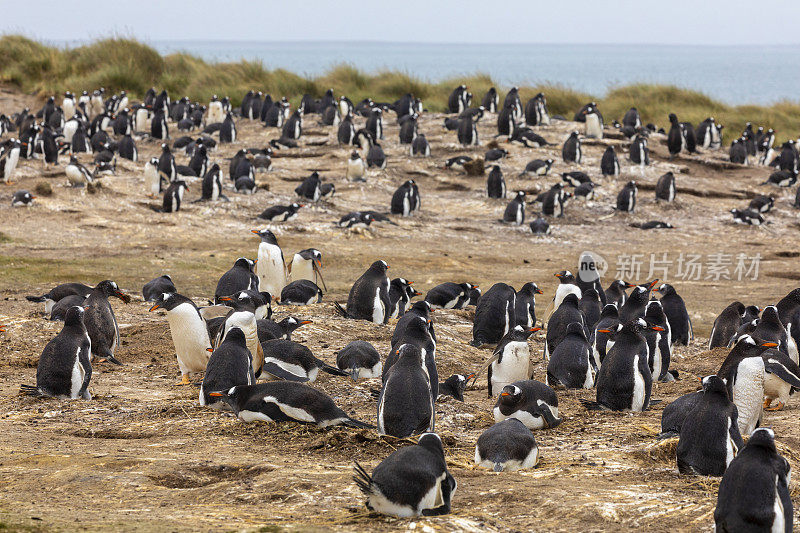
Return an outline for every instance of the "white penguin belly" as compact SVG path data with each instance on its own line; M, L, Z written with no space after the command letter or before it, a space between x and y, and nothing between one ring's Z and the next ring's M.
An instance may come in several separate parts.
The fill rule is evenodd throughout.
M384 320L385 312L380 296L381 289L380 285L376 290L373 306L372 321L377 324L382 324Z
M71 375L70 398L75 399L79 398L80 390L82 387L86 372L80 362L79 356L82 348L78 347L75 357L75 359Z
M492 364L492 389L495 395L499 394L504 387L514 382L529 379L529 359L530 355L527 343L523 342L512 342L507 344L501 357L499 362L495 360Z
M766 373L764 380L764 395L771 400L778 399L781 403L786 404L788 401L791 389L790 385L772 373Z
M633 362L633 373L634 383L631 406L631 411L640 412L644 406L645 394L645 383L644 378L638 367L640 355L635 355Z
M277 246L267 243L262 242L259 246L258 253L258 262L256 266L256 270L259 281L259 290L269 292L273 298L278 298L282 290L286 283L285 272L285 268L282 256L281 249Z
M730 433L732 422L731 418L728 418L726 434L726 467L730 465L731 462L735 457L738 452L738 448L731 438Z
M206 325L193 306L185 302L167 313L167 317L176 353L178 364L182 374L187 374L191 372L201 372L205 370L210 354L207 350L211 346Z
M772 522L771 533L784 533L786 530L785 526L784 507L778 492L778 484L779 482L777 474L775 478L774 511L775 515Z
M292 262L291 271L291 277L292 281L303 280L308 280L316 283L316 273L313 267L313 260L308 260L295 256Z
M581 291L576 285L568 284L559 284L556 293L554 301L554 305L553 310L558 309L562 302L565 297L569 294L575 294L580 301L581 295L582 297Z
M764 394L764 363L760 357L751 357L746 359L739 364L736 379L733 385L733 401L738 410L738 423L740 431L743 435L749 435L755 428L762 415L762 402Z
M227 318L225 326L225 336L222 337L223 342L228 331L235 326L242 330L246 340L246 345L252 356L254 369L258 368L260 361L257 361L257 357L259 342L257 332L257 327L255 315L249 312L235 312Z

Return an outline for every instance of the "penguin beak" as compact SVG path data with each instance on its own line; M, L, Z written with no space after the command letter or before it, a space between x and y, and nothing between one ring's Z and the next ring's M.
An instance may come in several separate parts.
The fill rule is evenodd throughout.
M211 392L210 391L209 396L214 397L225 397L226 395L225 393L221 392Z
M560 278L562 276L558 273L554 274L554 277Z
M407 280L408 285L413 285L414 283L414 281L409 281Z
M6 326L4 325L0 325L0 332L5 332L6 330Z
M503 392L499 395L502 397L506 396L510 396L510 393L506 392Z
M624 282L625 288L631 288L635 286L635 285L629 282Z
M540 331L543 328L539 327L534 327L529 329L529 332L533 333L534 332Z
M206 348L206 351L209 352L213 353L214 349L209 347L210 348Z
M414 291L414 296L421 296L422 294L422 293L415 290Z
M219 300L222 301L232 301L232 298L227 296L223 297L220 297Z
M659 281L659 279L655 279L649 284L649 288L652 289Z
M537 289L536 292L536 294L543 294L543 291L541 289Z
M150 311L152 311L160 308L160 304L156 303L154 305L153 304L149 310Z
M772 342L765 342L761 344L761 346L768 347L777 347L778 345L778 343Z
M611 330L607 329L598 329L597 332L606 333L611 333Z
M121 291L117 291L116 290L115 295L125 303L127 304L131 301L131 297L127 294Z
M298 324L303 325L310 324L314 322L311 320L303 320Z
M665 331L665 328L658 326L651 326L651 328L652 330L661 332Z
M259 230L255 229L250 229L251 233L256 234L256 235L259 234Z

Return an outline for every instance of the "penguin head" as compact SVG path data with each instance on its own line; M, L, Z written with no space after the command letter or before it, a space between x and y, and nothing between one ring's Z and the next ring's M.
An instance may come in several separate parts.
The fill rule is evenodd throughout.
M314 248L310 248L301 251L297 253L302 259L307 260L313 261L316 266L320 268L322 267L322 253L318 250ZM292 205L297 205L296 203Z
M753 446L757 446L771 451L777 453L774 441L774 432L771 428L761 427L753 431L747 444L747 447Z
M444 456L444 452L442 442L439 436L435 433L425 433L420 436L418 441L418 445L432 451L438 455Z
M514 199L520 202L524 202L525 200L525 192L523 191L519 191L516 194L516 198Z
M543 294L543 291L539 288L537 284L533 282L525 283L521 289L521 292L526 292L532 296L536 294Z
M218 299L221 303L238 311L248 311L254 313L257 307L262 304L263 300L261 294L256 291L248 290L243 290L232 295L219 297Z
M261 242L262 242L278 246L277 238L271 230L265 228L260 230L256 229L252 229L251 232L261 238Z
M232 343L241 347L246 347L247 340L245 334L240 328L236 327L232 327L226 332L223 344L228 342Z
M541 330L541 327L535 327L529 328L517 325L510 331L508 335L510 336L512 341L518 341L516 342L526 341L533 333Z
M676 294L675 288L670 285L665 283L659 286L656 290L656 292L660 293L663 297L664 296L672 294Z
M704 394L724 394L727 399L728 393L725 380L716 375L709 375L701 379Z
M83 322L85 311L84 307L78 306L72 306L66 311L64 319L65 326L74 326L83 327Z
M618 317L619 311L616 303L607 303L603 308L601 312L601 317Z
M386 272L389 268L388 264L383 260L380 260L373 262L369 269L375 272L378 272L385 275Z
M522 389L515 385L506 385L502 390L500 394L498 399L500 403L507 405L515 405L522 400Z
M576 322L572 322L567 325L566 332L567 336L571 334L580 336L581 338L586 339L586 335L585 330L583 324Z
M283 330L288 334L290 334L301 326L304 325L314 323L310 320L306 320L297 318L293 316L290 316L280 321L279 324Z
M361 157L359 153L355 150L354 149L351 153L350 158L352 160L357 160L361 159Z
M560 280L561 283L565 283L574 284L575 282L575 278L573 274L568 270L563 270L553 275Z
M208 394L210 397L219 398L231 407L234 411L234 413L238 414L239 408L238 410L237 401L238 397L241 393L243 387L235 386L225 391L213 391ZM231 332L235 329L241 332L238 328L232 328ZM227 342L228 337L226 337Z
M444 381L440 390L444 390L453 396L458 401L464 401L463 394L469 380L475 377L474 373L468 375L456 374L450 376Z
M240 257L234 262L234 267L239 268L244 268L252 272L255 265L254 261L244 257Z
M117 297L126 303L129 303L131 299L129 295L120 290L116 283L110 280L104 280L95 287L95 290L99 289L106 297L113 296Z

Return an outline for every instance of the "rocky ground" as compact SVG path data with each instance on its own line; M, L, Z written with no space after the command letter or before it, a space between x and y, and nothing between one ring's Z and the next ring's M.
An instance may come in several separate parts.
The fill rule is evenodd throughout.
M711 526L718 479L679 476L674 461L674 440L657 445L661 410L671 399L697 388L697 377L716 372L727 351L704 349L715 315L734 299L759 305L774 303L798 284L798 212L790 208L795 192L763 186L768 169L727 164L721 151L668 159L665 145L656 137L651 142L654 163L642 174L626 160L626 142L617 138L588 142L581 167L562 163L560 145L577 123L559 122L538 130L552 145L537 150L500 143L511 155L500 163L510 190L540 191L559 180L561 172L581 169L602 185L594 203L572 202L562 219L551 219L552 235L535 238L527 228L499 224L506 201L486 199L485 179L442 168L445 159L460 154L481 156L496 130L494 115L480 122L481 147L464 149L441 127L443 115L424 114L419 127L433 145L431 158L410 158L390 112L386 125L387 170L371 172L365 184L346 183L343 175L350 148L337 146L335 131L308 117L300 148L276 152L271 173L256 175L262 187L250 197L227 191L231 202L190 203L201 195L199 183L191 184L183 210L171 215L152 211L160 202L145 195L142 173L144 161L158 155L160 142L139 142L140 162L118 161L117 176L105 177L95 193L66 186L63 157L57 169L43 169L39 161L22 161L15 185L0 190L0 263L2 270L0 321L9 327L0 337L0 521L6 528L28 530L331 530L437 530L646 531L706 530ZM40 400L16 396L21 383L34 383L38 355L62 324L43 319L41 306L24 300L61 282L114 280L135 295L148 280L169 272L180 292L202 302L212 295L218 278L240 256L256 257L257 240L248 230L266 225L255 217L268 206L295 201L294 188L314 169L338 188L333 199L304 207L295 221L271 225L287 257L306 247L321 249L329 292L318 306L277 308L278 318L290 314L314 320L294 336L327 362L351 339L369 340L385 355L393 327L342 319L334 313L332 301L345 301L352 282L377 258L389 262L389 276L410 278L422 292L443 281L471 281L487 288L499 280L516 286L535 280L546 293L539 300L540 317L554 294L557 270L574 269L583 250L599 253L612 264L603 281L609 283L626 257L642 254L641 271L624 272L631 282L665 276L685 299L697 334L690 347L677 347L674 364L682 380L655 386L653 396L664 401L642 414L585 412L578 399L595 397L593 391L558 392L563 420L559 428L536 432L542 460L534 470L498 474L472 468L475 440L493 421L484 377L462 403L449 399L437 403L437 422L451 471L459 483L451 515L433 519L397 520L369 514L351 477L353 458L370 468L403 443L371 431L334 428L327 431L294 424L249 424L197 406L197 388L175 386L178 372L166 318L138 299L127 305L112 301L120 323L122 366L95 365L91 401ZM435 312L439 375L476 370L492 352L470 347L472 310ZM418 215L356 233L334 227L340 216L357 208L387 211L392 192L408 177L419 183L423 207ZM369 391L378 381L351 382L324 373L315 384L357 418L374 423L376 407ZM795 469L800 465L800 429L796 421L798 402L793 399L784 411L767 414L766 423L775 429L778 445ZM728 209L744 206L758 192L777 196L766 228L734 226ZM227 160L241 147L263 146L279 132L240 120L240 141L221 147L210 156L227 170ZM634 214L613 213L615 194L631 178L640 184L639 206ZM652 190L657 178L670 169L677 174L678 198L672 205L656 204ZM26 209L9 207L12 192L48 183L53 192ZM607 144L617 147L623 173L616 181L600 177L599 159ZM0 114L40 105L36 99L4 88L0 93ZM551 176L517 178L529 160L555 158ZM679 255L700 254L704 270L696 280L676 270ZM735 256L760 254L759 274L737 279ZM728 279L706 278L714 253L729 258ZM534 378L544 379L541 336L530 340ZM650 220L670 221L676 229L643 231L629 225ZM648 271L652 253L675 263L667 270ZM796 510L799 506L797 484L792 484Z

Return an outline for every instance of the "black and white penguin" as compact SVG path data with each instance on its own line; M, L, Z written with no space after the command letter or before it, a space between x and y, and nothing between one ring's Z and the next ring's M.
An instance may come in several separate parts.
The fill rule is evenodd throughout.
M556 183L551 188L540 195L542 206L542 214L550 216L562 217L568 201L572 194L564 190L564 187L562 183Z
M0 181L9 184L13 183L13 179L18 163L21 152L21 146L19 141L15 139L10 140L0 144Z
M525 219L525 191L518 191L515 196L505 209L501 222L519 226L523 224Z
M549 223L545 219L540 216L534 220L529 224L531 231L534 235L542 236L543 235L548 235L552 232Z
M655 189L655 193L656 201L662 201L670 202L674 201L676 194L676 187L674 174L671 172L667 172L658 179Z
M321 192L320 188L321 180L317 171L315 171L305 179L294 191L299 197L307 199L313 202L317 202L321 196Z
M650 165L649 150L647 139L648 138L640 134L635 137L630 146L629 151L629 157L632 163L639 166L642 173L644 172L644 167Z
M146 302L155 302L164 294L177 292L176 288L170 276L165 274L150 281L143 286L142 294Z
M356 461L354 479L359 488L367 498L366 507L371 511L403 518L423 515L428 516L444 515L450 512L452 498L457 486L455 479L448 471L441 439L435 433L426 433L419 438L418 444L404 447L394 452L377 466L371 476Z
M709 349L728 346L730 341L734 336L740 326L745 315L745 305L738 301L735 301L730 304L718 315L713 324L709 340Z
M602 156L600 166L601 172L604 177L617 177L620 173L620 168L619 161L613 146L609 146L604 152Z
M412 156L429 157L431 153L430 145L425 135L420 133L416 136L411 144L411 148L410 152Z
M173 154L172 154L168 144L164 143L161 146L162 150L158 160L157 170L160 178L167 182L174 182L178 177L177 168Z
M376 142L369 146L366 158L368 168L376 168L381 170L386 168L386 156L380 144Z
M514 418L510 418L495 424L483 432L478 438L475 450L475 465L490 469L496 472L505 471L513 471L535 467L539 458L539 450L534 436L521 420Z
M492 411L496 423L511 418L515 418L521 421L528 428L532 430L557 427L563 420L559 418L557 394L544 383L531 379L516 382L503 388Z
M621 189L617 196L616 205L616 210L624 212L634 212L636 205L637 195L638 189L634 180L631 180Z
M95 178L92 172L79 162L73 154L65 168L65 173L70 184L74 187L81 187L88 184L93 183Z
M625 323L644 316L646 309L646 305L650 298L650 293L652 289L658 281L656 280L636 286L624 303L620 307L620 318L621 322Z
M468 107L467 102L467 89L465 85L460 85L451 92L448 99L448 109L450 113L461 113Z
M475 146L479 145L479 142L477 126L477 117L467 116L460 119L457 131L457 138L459 143L463 146Z
M593 366L590 362L590 348L584 324L580 322L571 322L567 326L563 337L550 354L546 374L547 384L552 387L563 387L568 389L585 388L592 388L594 384L594 377Z
M673 381L675 377L674 371L670 372L669 368L672 357L672 336L670 325L664 312L661 302L657 300L650 300L647 305L644 318L650 327L643 330L643 335L647 341L649 357L648 362L651 372L654 381ZM660 329L651 327L658 325Z
M648 363L648 350L647 343L641 333L644 328L649 327L644 319L636 319L620 325L614 335L614 345L608 351L596 376L597 393L595 402L581 401L588 409L603 409L638 412L645 410L649 407L652 387L652 376ZM605 329L603 333L613 333Z
M367 171L367 165L357 150L353 150L347 162L346 177L348 181L365 181L364 177Z
M593 288L582 289L582 295L579 303L579 307L584 316L584 323L588 331L593 331L602 311L603 304L597 289Z
M273 422L291 421L310 424L323 428L338 425L343 425L356 428L373 428L374 426L355 420L335 404L328 395L305 384L288 381L274 381L265 383L232 387L228 390L211 392L211 396L219 397L229 405L238 418L246 422L260 421Z
M784 324L779 315L777 307L772 305L764 308L756 326L752 332L752 336L763 341L771 341L777 343L779 350L797 362L798 356L797 347L793 339L789 334Z
M199 310L192 300L173 291L158 294L150 311L161 308L167 311L167 317L179 367L182 376L181 385L189 385L189 375L193 373L204 372L210 356L211 343L205 321L200 314Z
M264 356L263 373L268 374L278 379L303 382L311 382L315 381L320 370L333 375L346 376L350 374L328 364L314 356L309 348L299 343L286 339L271 339L261 343Z
M683 300L671 284L661 284L656 290L661 296L660 300L669 323L670 329L672 333L672 342L679 345L688 346L689 341L693 339L693 330L691 320Z
M355 136L355 128L353 122L353 118L351 114L343 115L343 118L338 127L337 134L337 139L339 144L349 145L354 144Z
M223 188L222 181L222 171L218 164L214 163L203 176L201 198L203 200L215 201L219 199L223 199L227 200L227 198L222 192Z
M167 213L177 212L180 210L184 195L188 187L186 181L182 180L177 180L170 183L170 184L164 192L162 207L162 212Z
M374 220L373 216L368 213L363 213L358 211L354 211L342 216L336 225L341 228L354 228L361 229L369 227Z
M626 290L635 286L636 285L620 280L614 280L605 291L606 302L616 304L620 308L625 303L627 296Z
M463 402L464 400L463 394L469 381L470 380L476 377L475 372L467 375L457 374L452 375L443 382L439 384L439 393L440 397L450 396L459 401Z
M378 399L377 424L379 433L402 438L434 429L435 421L434 398L431 393L431 379L426 368L425 353L413 344L406 343L397 348L398 356L396 361L385 371L383 385Z
M165 140L169 138L169 132L166 115L160 110L155 110L151 121L150 136L155 139Z
M758 195L752 199L748 205L748 208L757 212L764 213L769 212L774 206L775 199L774 196Z
M120 346L120 338L118 324L112 308L108 300L109 296L114 296L126 303L130 303L130 296L119 289L116 283L110 280L105 280L97 285L88 296L84 304L87 309L83 319L91 342L91 357L97 357L99 362L109 361L117 364L121 364L114 356L115 350Z
M403 117L401 122L400 120L399 140L400 144L412 144L417 135L417 114L411 114Z
M667 145L671 160L682 151L685 147L686 142L683 133L683 127L679 122L677 116L672 112L669 116L671 126L667 138Z
M365 379L381 377L383 368L380 355L373 345L366 341L360 340L355 340L346 345L344 348L337 353L336 362L337 367L341 370L349 373L350 377L354 380L361 378Z
M797 174L789 170L779 170L779 171L772 173L763 184L771 185L779 187L792 187L797 181Z
M438 397L438 371L436 363L436 340L431 320L415 313L410 316L408 320L399 321L392 338L391 350L385 361L382 376L385 382L388 372L400 357L400 347L404 345L412 345L420 350L422 357L421 361L428 379L431 397L434 403Z
M28 191L24 190L21 190L14 193L11 203L12 207L31 207L36 197Z
M666 406L662 412L661 427L661 432L658 437L660 440L679 436L682 425L687 416L699 403L703 396L703 390L686 394L678 398Z
M394 193L391 200L391 204L390 213L397 214L407 217L412 216L414 212L419 210L420 206L420 199L418 186L414 180L410 179L403 183Z
M569 172L562 173L562 178L564 182L573 187L577 187L585 183L591 182L589 175L581 171L573 171Z
M506 194L506 183L499 165L493 165L487 179L487 194L489 198L504 199Z
M758 226L765 224L765 220L762 214L756 211L749 209L739 210L741 209L731 209L730 212L732 214L734 222L738 224Z
M775 446L773 429L759 428L752 433L747 443L730 463L721 480L714 515L716 530L720 532L749 531L780 532L790 533L793 527L793 508L789 485L791 474L791 468L787 460L779 454Z
M565 142L562 148L562 157L565 163L571 163L580 164L582 159L582 153L581 142L579 138L579 134L577 131L573 131Z
M497 112L499 102L499 98L495 87L491 87L486 93L483 98L481 102L482 107L488 112L493 113Z
M237 137L237 130L236 125L230 112L228 112L219 130L219 139L220 143L232 143L236 141Z
M337 304L337 310L344 316L348 318L368 320L376 324L385 324L388 320L390 303L388 293L390 281L386 274L389 267L385 261L377 260L355 282L349 292L346 310Z
M578 300L582 297L582 292L577 282L575 275L568 270L564 270L554 274L555 277L559 279L559 286L557 287L553 302L553 308L557 310L561 305L565 297L569 294L574 294Z
M365 126L366 131L370 133L372 137L375 141L384 139L384 134L382 113L383 113L381 108L376 107L372 109L367 119Z
M491 398L505 387L518 381L527 380L530 376L530 351L527 343L530 336L542 328L536 327L525 327L517 325L512 328L499 342L487 364L488 397Z
M554 161L555 160L550 159L544 160L538 159L529 162L519 176L529 175L542 176L547 175Z
M532 327L536 324L535 303L535 296L543 293L536 283L532 282L527 282L522 286L520 290L516 292L515 315L515 324L528 328Z
M299 279L291 282L284 286L280 294L280 303L290 305L310 305L322 302L323 293L321 288L312 281L305 279Z
M703 394L696 406L688 413L681 425L679 442L677 448L677 465L680 473L686 475L722 476L736 455L743 447L743 441L737 425L737 408L730 400L725 382L715 374L702 379Z
M126 135L119 141L118 151L121 158L127 159L134 162L138 162L138 151L136 147L135 143L133 139L130 135Z
M247 340L243 331L237 327L233 327L228 332L223 341L213 351L208 358L204 376L199 393L199 404L219 410L230 407L223 397L213 393L220 391L228 391L235 387L251 385L256 383L253 365L253 358L247 346Z
M36 376L36 386L23 385L20 390L24 395L91 400L88 388L92 374L90 359L92 346L84 321L85 312L83 307L74 306L68 309L64 318L64 326L59 334L47 343L39 359Z
M244 257L240 257L235 262L231 269L224 273L219 280L215 292L214 304L218 304L221 297L229 296L248 289L258 290L259 279L255 273L255 262Z
M585 122L585 134L587 138L603 139L603 118L596 106L590 105L583 110L583 122Z
M274 339L280 339L291 340L292 333L301 326L313 323L309 320L303 320L292 316L288 316L278 322L268 319L257 319L257 329L259 341L263 342Z
M496 283L484 294L479 298L474 317L472 333L473 339L470 344L474 346L481 346L485 344L493 344L498 342L513 328L515 321L516 293L512 287L504 283Z
M734 139L731 144L729 151L729 158L731 163L746 165L750 164L744 137L739 139Z
M81 283L65 283L57 286L41 296L26 296L26 300L33 302L41 303L45 303L45 314L50 315L54 305L63 299L70 296L76 295L86 299L94 289Z
M429 290L425 297L425 301L429 304L431 309L462 309L466 307L469 302L470 294L471 290L477 286L470 283L460 283L446 282L436 286Z
M411 305L411 299L422 294L413 288L413 281L406 280L405 278L396 278L391 280L389 289L390 309L390 318L397 318L404 315Z
M255 271L258 278L258 290L268 292L274 298L279 296L283 288L286 284L287 278L286 266L283 253L273 232L266 228L260 230L256 229L250 231L261 239L258 249L257 261L255 267Z
M279 222L287 221L295 219L300 208L305 206L303 204L293 203L289 205L279 205L270 207L264 210L258 217L259 218L274 222L278 221Z
M606 355L608 349L612 347L614 343L612 336L616 331L619 325L619 316L617 304L612 303L608 303L603 308L593 331L592 338L592 363L595 369L599 369Z

